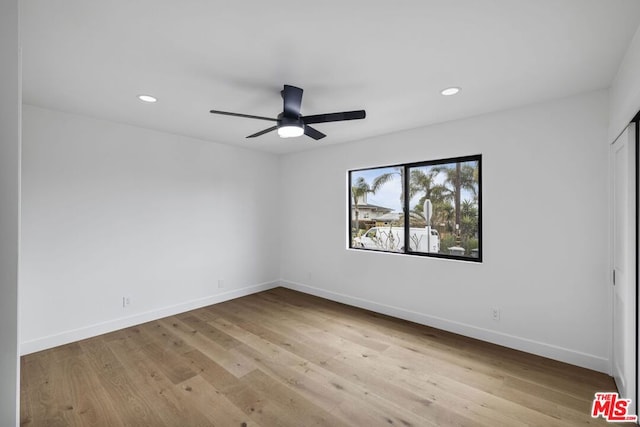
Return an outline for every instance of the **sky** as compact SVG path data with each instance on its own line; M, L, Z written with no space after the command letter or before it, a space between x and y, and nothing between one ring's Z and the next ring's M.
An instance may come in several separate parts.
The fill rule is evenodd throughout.
M375 193L369 193L367 196L368 203L393 209L395 211L402 211L400 196L402 186L400 173L398 168L394 167L388 167L384 168L380 168L352 171L352 183L355 183L359 177L363 177L367 183L371 186L375 178L386 173L392 173L392 179L385 184ZM462 194L462 200L473 200L473 195L468 191L463 189ZM410 206L413 208L423 194L417 194L410 202ZM444 180L444 174L441 173L436 176L435 181L436 184L442 184Z
M393 209L395 211L401 211L400 193L401 191L401 181L399 172L396 168L393 167L389 168L384 168L361 170L352 172L352 184L360 177L363 177L367 183L371 186L375 178L380 175L387 173L393 173L393 178L380 188L375 194L371 193L367 194L367 202L370 204L376 205Z

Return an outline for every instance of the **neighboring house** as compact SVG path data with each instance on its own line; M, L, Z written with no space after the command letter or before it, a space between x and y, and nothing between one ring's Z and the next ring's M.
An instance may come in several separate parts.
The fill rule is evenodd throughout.
M392 212L392 209L367 203L367 195L366 193L363 195L358 197L358 205L357 209L359 214L357 218L361 221L371 221L376 220L380 217L388 213ZM352 204L352 220L356 218L355 212L355 208Z
M399 223L402 217L403 216L401 212L392 212L390 211L374 219L376 220L375 225L379 227L382 226L388 226Z

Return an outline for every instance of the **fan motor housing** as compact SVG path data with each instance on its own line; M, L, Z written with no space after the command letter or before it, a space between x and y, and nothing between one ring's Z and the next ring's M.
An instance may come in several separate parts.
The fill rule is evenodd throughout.
M292 117L286 116L282 113L281 112L278 116L278 127L285 126L294 126L304 128L304 124L300 117Z

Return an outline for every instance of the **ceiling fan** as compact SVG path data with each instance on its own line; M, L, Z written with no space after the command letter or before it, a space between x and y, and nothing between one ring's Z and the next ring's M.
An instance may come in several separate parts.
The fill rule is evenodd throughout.
M209 113L264 120L276 122L276 125L248 136L245 138L252 138L260 136L275 130L277 130L279 136L283 138L296 137L300 136L304 134L316 140L323 139L326 135L310 126L312 124L361 119L365 118L366 112L363 110L302 116L300 112L303 92L303 89L289 85L284 85L281 95L283 99L283 111L275 118L273 118L214 110Z

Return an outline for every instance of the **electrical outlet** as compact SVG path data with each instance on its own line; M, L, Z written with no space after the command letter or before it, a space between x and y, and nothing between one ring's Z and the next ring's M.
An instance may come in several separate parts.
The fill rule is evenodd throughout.
M499 321L500 319L500 309L498 308L492 308L491 311L491 315L493 320L495 321Z
M218 288L224 288L224 280L222 279L218 279Z
M122 306L123 308L127 308L131 303L131 298L127 296L123 296L122 299Z

